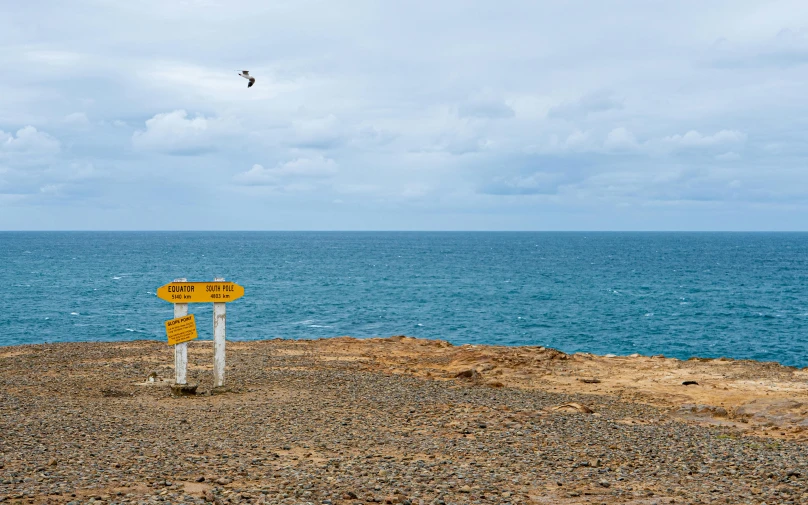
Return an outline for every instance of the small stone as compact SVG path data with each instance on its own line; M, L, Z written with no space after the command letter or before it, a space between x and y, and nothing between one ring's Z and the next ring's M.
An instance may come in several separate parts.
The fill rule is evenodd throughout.
M472 490L470 486L466 485L464 485L458 490L460 493L464 493L466 494L471 493Z
M358 497L355 492L351 491L349 491L343 494L343 499L358 499Z
M608 481L604 480L600 480L599 483L600 486L607 488L609 488L611 485Z
M197 480L195 481L200 483L205 481L205 477L203 476L201 476L196 479Z
M206 501L210 502L214 502L215 498L215 497L212 491L210 490L206 490L204 494L204 497Z
M232 482L231 479L224 477L219 477L215 482L220 485L226 485Z

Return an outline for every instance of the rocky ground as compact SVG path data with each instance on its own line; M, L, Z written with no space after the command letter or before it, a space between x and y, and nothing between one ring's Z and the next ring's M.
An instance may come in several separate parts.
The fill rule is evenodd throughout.
M530 504L808 503L808 455L804 438L808 401L805 371L769 364L723 360L673 360L661 357L598 357L582 354L568 355L549 349L452 346L444 342L397 337L367 340L228 342L227 390L211 391L212 343L196 341L189 344L190 380L200 383L197 396L172 396L173 350L161 342L51 344L0 348L0 500L4 503L233 503L334 504L385 503L418 504L491 503ZM156 382L146 380L155 371Z

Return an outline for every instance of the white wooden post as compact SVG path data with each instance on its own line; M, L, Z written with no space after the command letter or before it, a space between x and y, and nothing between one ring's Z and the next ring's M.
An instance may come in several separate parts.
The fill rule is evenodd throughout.
M220 387L224 385L225 365L225 340L226 303L219 303L213 302L213 322L214 344L214 387ZM225 281L225 278L214 278L215 283Z
M187 342L182 342L184 343L175 344L174 348L175 368L175 384L182 385L186 384L187 356ZM188 315L188 303L174 303L174 319ZM174 282L186 282L187 278L179 278L174 280Z

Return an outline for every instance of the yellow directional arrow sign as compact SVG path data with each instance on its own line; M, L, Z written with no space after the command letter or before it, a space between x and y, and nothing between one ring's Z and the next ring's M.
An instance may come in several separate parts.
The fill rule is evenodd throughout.
M244 295L244 288L231 282L172 282L157 289L157 297L163 300L173 303L208 303L213 302L218 303L234 301Z

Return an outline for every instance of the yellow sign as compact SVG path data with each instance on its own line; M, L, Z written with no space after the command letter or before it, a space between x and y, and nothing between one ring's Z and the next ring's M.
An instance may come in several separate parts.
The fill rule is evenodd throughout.
M169 346L189 341L198 338L194 316L193 314L166 321L165 323L168 341Z
M244 295L244 288L231 282L172 282L157 289L157 297L172 303L208 303L213 302L217 303L234 301Z

